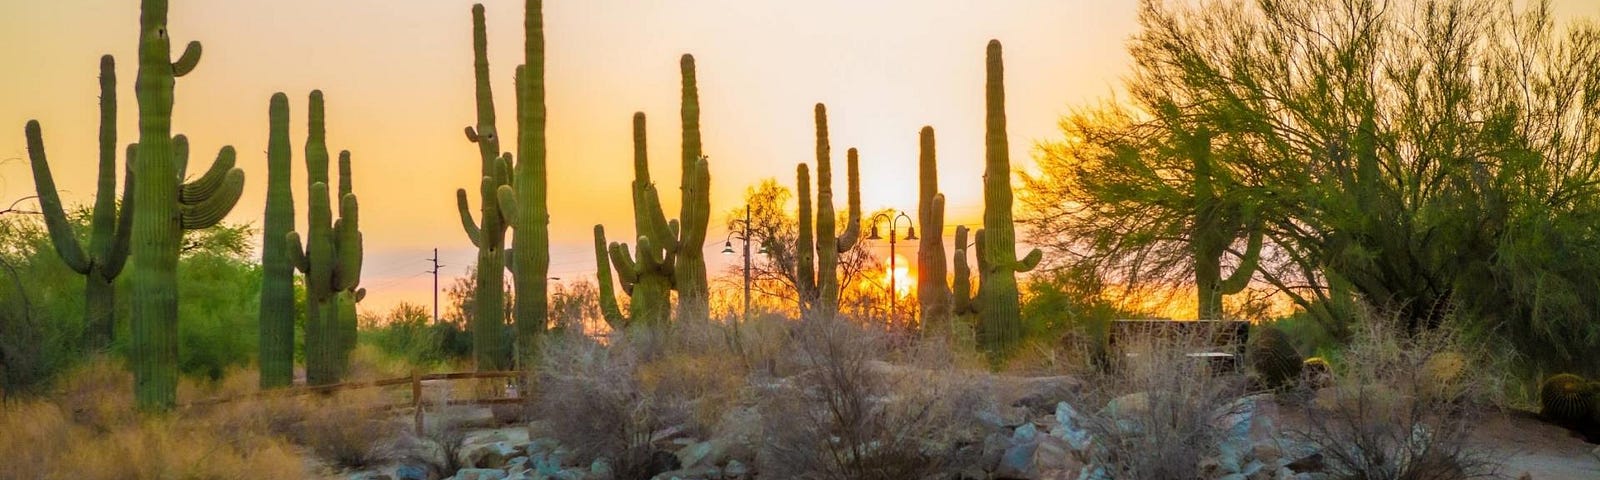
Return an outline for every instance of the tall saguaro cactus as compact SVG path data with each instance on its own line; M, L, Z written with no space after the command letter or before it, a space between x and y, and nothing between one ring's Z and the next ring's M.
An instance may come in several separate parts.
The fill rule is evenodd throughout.
M289 133L290 114L287 96L282 93L272 95L269 106L268 179L262 243L262 281L259 310L259 341L260 387L265 388L283 387L293 383L295 306L293 280L295 267L291 262L288 236L294 228L294 201L291 188L292 177L291 144Z
M848 224L840 233L836 227L837 216L833 206L831 166L831 151L825 106L819 102L814 108L816 131L817 195L815 217L815 232L813 233L809 175L806 164L797 166L797 189L800 199L798 220L799 235L796 273L803 315L829 320L837 313L840 293L838 277L838 255L854 247L859 238L861 219L858 174L858 152L854 148L847 150L847 212ZM815 238L815 258L811 254L813 234Z
M307 236L303 248L300 235L291 231L286 236L288 255L292 264L306 276L307 314L305 345L308 384L315 385L337 384L345 371L348 340L354 337L353 299L348 297L356 293L362 261L362 245L356 196L350 190L349 151L341 151L339 159L341 177L338 189L339 219L334 219L330 196L323 95L319 90L310 94L307 144L305 148L308 190ZM352 302L348 308L342 304Z
M703 154L695 61L692 55L684 54L680 59L681 87L681 188L682 192L680 210L681 229L671 250L676 254L673 288L678 291L678 318L704 317L709 314L709 290L703 249L710 218L710 180L707 157Z
M517 253L508 259L515 290L514 316L519 350L525 355L532 351L536 337L546 329L548 321L549 220L547 196L546 141L546 115L544 77L544 50L542 0L527 0L524 26L525 32L524 64L517 69L515 82L518 118L518 160L512 170L510 184L500 186L497 191L497 199L508 227L513 231L512 250Z
M504 246L508 219L502 212L498 198L500 187L511 186L511 155L500 151L499 136L495 124L495 115L487 55L487 39L483 5L477 4L472 7L477 126L465 128L467 138L478 146L482 171L479 190L481 199L479 221L474 221L471 214L466 189L457 189L457 203L463 226L470 240L478 248L474 315L471 321L474 357L480 371L498 370L510 365L509 353L504 348Z
M948 322L951 316L951 291L947 281L947 262L943 242L945 197L938 189L935 135L932 127L924 126L919 133L919 189L918 222L923 233L919 247L917 288L924 328L937 328Z
M37 121L30 120L25 127L27 146L40 206L54 247L63 261L74 271L85 277L85 346L97 350L109 347L114 330L115 292L114 281L125 265L128 256L131 213L132 171L125 175L122 206L119 213L116 197L116 162L117 150L115 69L113 56L105 55L100 60L100 101L99 162L95 204L92 212L88 250L83 249L63 208L52 177L44 148L41 127ZM129 157L128 168L133 165Z
M986 135L984 189L985 200L984 229L978 233L981 284L977 305L980 321L978 330L981 346L992 354L1000 354L1015 346L1021 339L1020 301L1015 274L1032 270L1041 259L1041 252L1034 248L1025 258L1017 259L1012 208L1013 198L1006 126L1002 47L998 40L992 40L987 44L986 75Z
M1235 202L1224 199L1224 187L1216 183L1226 183L1226 173L1216 170L1211 157L1211 133L1202 126L1197 131L1181 133L1180 139L1191 162L1194 202L1194 231L1191 237L1191 249L1194 255L1197 292L1197 318L1202 319L1220 319L1222 315L1222 296L1241 292L1247 286L1259 262L1263 236L1260 219L1249 206L1242 206ZM1247 246L1239 264L1231 275L1222 277L1222 259L1233 242L1242 234L1247 236Z
M187 140L170 132L176 78L190 73L200 61L201 44L192 41L176 60L172 59L171 33L167 26L167 0L142 0L138 72L135 89L140 111L140 136L133 164L134 189L130 255L132 262L130 273L133 286L131 351L137 404L144 410L168 410L175 404L178 354L178 290L176 270L183 230L205 228L216 224L234 207L244 187L244 172L233 167L234 155L232 147L224 147L216 162L205 174L191 182L182 182L187 163Z
M659 201L659 195L649 176L646 135L646 121L644 113L635 113L633 117L633 165L635 177L631 188L636 236L634 255L630 256L626 244L614 242L609 245L609 257L618 279L631 298L628 318L621 319L619 310L612 325L640 325L650 327L665 325L669 318L670 292L673 286L677 263L684 260L674 252L681 226L677 220L667 221ZM618 310L613 296L602 289L602 306L610 304L609 310ZM603 227L598 225L595 229L597 250L605 241ZM609 278L601 278L603 288L609 288ZM704 169L704 161L697 163L697 169ZM607 269L606 265L599 265L601 270Z

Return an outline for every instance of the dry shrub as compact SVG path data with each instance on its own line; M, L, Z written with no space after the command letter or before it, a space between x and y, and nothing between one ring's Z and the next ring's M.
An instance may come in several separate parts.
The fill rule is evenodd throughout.
M1080 414L1079 423L1095 440L1086 451L1073 453L1080 461L1104 468L1111 478L1170 479L1200 478L1202 460L1216 456L1227 439L1229 424L1223 420L1240 408L1235 401L1244 396L1246 382L1237 367L1219 366L1189 355L1193 353L1222 350L1210 340L1217 337L1203 328L1187 333L1169 332L1165 334L1120 339L1110 370L1089 377L1088 386L1071 402Z
M640 363L640 348L635 342L659 342L659 338L636 339L629 335L616 335L610 345L602 345L587 337L569 334L550 338L543 346L538 379L538 409L556 440L571 448L581 462L603 457L611 461L618 478L647 478L645 470L653 453L651 439L653 432L686 422L688 415L682 405L664 401L645 388L636 372Z
M289 443L261 428L237 428L239 422L222 421L223 416L209 414L192 416L186 411L167 416L141 418L133 409L131 379L112 362L95 360L59 379L54 399L0 404L0 448L7 458L0 465L0 478L83 479L182 478L303 478L311 475L311 464Z
M300 414L299 421L276 420L283 423L284 433L296 443L307 447L319 457L337 467L356 469L377 465L400 457L395 443L400 434L401 423L382 409L386 402L380 392L372 389L346 391L326 396L311 395L287 400L295 403L280 404L280 414Z
M70 418L73 423L104 432L135 423L139 417L133 409L133 376L120 361L103 356L97 356L61 376L57 381L51 397Z
M972 447L984 434L974 416L986 400L986 388L961 376L939 374L929 370L892 365L878 359L884 350L882 335L839 321L806 321L796 328L787 357L801 373L766 386L760 402L765 434L760 461L762 475L778 478L821 479L891 479L920 478L968 463L976 452Z
M650 397L666 403L684 405L690 411L689 428L696 432L706 432L719 420L722 413L737 399L745 382L737 357L718 352L670 352L653 360L640 364L635 374L640 386Z
M1486 452L1471 447L1467 441L1487 406L1485 394L1499 390L1487 372L1489 366L1472 364L1490 355L1461 341L1461 335L1449 325L1408 335L1397 318L1368 313L1363 318L1333 375L1333 386L1316 391L1314 400L1305 405L1306 425L1289 433L1290 437L1317 446L1333 477L1355 479L1444 480L1496 477L1499 463Z
M469 429L463 407L442 406L439 411L429 413L424 417L423 430L401 438L398 444L403 457L409 462L428 465L432 471L440 477L447 477L466 466L461 464L460 451Z

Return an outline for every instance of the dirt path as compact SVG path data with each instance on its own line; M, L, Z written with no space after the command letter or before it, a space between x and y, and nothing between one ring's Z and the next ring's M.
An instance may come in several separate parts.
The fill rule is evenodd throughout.
M1512 478L1518 478L1527 473L1533 480L1589 480L1600 479L1600 458L1594 453L1597 445L1589 444L1565 429L1547 424L1524 412L1512 412L1502 415L1486 415L1484 423L1474 433L1473 442L1504 457L1505 469L1501 472Z

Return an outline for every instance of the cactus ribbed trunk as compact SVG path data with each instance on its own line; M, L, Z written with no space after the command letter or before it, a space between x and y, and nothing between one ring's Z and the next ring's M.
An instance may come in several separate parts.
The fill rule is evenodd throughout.
M535 351L536 339L548 326L549 216L547 200L545 70L542 0L527 0L525 6L525 35L524 62L517 77L518 135L518 161L515 166L513 185L515 204L511 209L519 213L511 216L513 233L512 248L518 254L513 257L512 273L515 296L514 314L519 350L525 357Z
M665 326L670 318L670 293L673 281L672 254L666 245L674 242L673 233L677 228L675 223L666 221L659 200L659 196L649 176L647 149L646 119L643 113L635 113L632 120L634 181L632 187L636 241L634 255L630 256L625 244L611 242L608 253L613 267L625 290L630 296L629 318L623 324L653 327ZM596 226L597 241L603 241L603 230Z
M505 331L504 270L506 218L501 213L500 187L509 186L510 154L501 155L493 101L487 52L487 38L483 6L477 3L472 9L477 125L466 129L468 139L478 145L482 174L479 190L481 200L479 222L472 219L465 189L457 190L458 209L469 238L478 247L474 312L471 324L475 362L479 371L501 370L511 364L510 352L506 351L504 339Z
M918 270L917 287L923 327L929 331L946 331L951 314L951 292L947 282L946 256L942 239L944 224L944 195L938 191L937 168L934 130L926 125L919 131L919 190L918 223L922 233L918 253Z
M1190 245L1194 260L1197 298L1196 311L1197 319L1218 320L1223 318L1223 296L1240 292L1246 287L1256 268L1262 243L1262 231L1258 220L1248 207L1243 208L1223 201L1216 182L1221 173L1216 171L1212 159L1210 132L1203 128L1184 136L1184 147L1191 162L1191 174L1193 178L1194 224ZM1248 236L1248 246L1240 263L1232 274L1225 278L1222 274L1222 260L1234 240L1242 232Z
M985 200L984 229L978 232L981 283L977 305L980 320L978 331L981 346L996 360L1020 343L1022 334L1019 294L1015 274L1031 270L1039 262L1040 254L1036 248L1025 259L1017 260L1012 208L1013 198L1006 126L1003 64L1001 43L992 39L987 46L986 73L986 135L984 189Z
M622 314L615 295L615 291L604 230L603 225L595 225L594 230L594 243L597 271L597 281L599 293L599 303L603 318L613 330L624 330L627 325L627 320Z
M167 27L167 2L163 0L142 0L138 72L135 89L139 107L139 147L133 165L134 187L131 241L132 331L131 352L137 405L143 410L168 410L175 404L178 350L178 289L176 274L182 231L216 225L236 203L244 187L244 173L233 167L232 147L225 147L212 169L193 182L181 184L187 162L186 141L170 135L175 79L193 70L200 59L200 43L192 41L178 59L171 59L170 31Z
M286 95L279 93L272 96L269 107L268 176L267 194L263 227L262 254L262 283L259 308L259 356L261 388L283 387L293 384L294 346L294 294L293 283L294 267L290 262L287 236L294 228L294 203L291 188L292 177L291 148L289 133L290 114Z
M852 147L847 153L847 224L841 233L837 225L837 215L833 206L831 152L825 104L818 103L814 106L816 170L817 174L814 228L809 172L805 164L799 165L797 171L797 191L799 198L796 281L802 316L808 318L832 319L839 310L840 287L838 275L839 254L851 250L859 238L860 218L858 167L858 151ZM815 253L813 257L813 235Z
M107 54L100 59L100 103L99 156L96 197L92 213L88 250L83 248L61 202L53 181L44 147L41 128L37 121L29 121L25 128L26 143L40 205L53 246L62 260L74 271L85 277L85 312L83 341L86 348L97 351L109 348L114 332L115 279L125 265L129 246L131 183L125 184L123 195L124 206L119 214L116 199L116 160L117 148L116 111L117 106L114 59ZM124 181L132 182L131 173Z
M678 292L678 318L706 318L709 314L709 296L707 274L703 249L710 218L710 181L706 158L703 153L700 129L700 115L694 57L686 54L680 58L681 86L681 103L680 112L682 129L681 230L676 241L676 260L673 266L674 280L673 286Z
M290 232L286 237L290 262L306 276L307 321L305 331L305 354L308 385L325 385L339 382L347 371L348 353L353 346L355 322L354 301L348 297L359 285L362 251L357 199L351 190L350 153L342 150L339 157L340 181L337 192L330 192L330 180L328 172L329 153L326 142L323 92L312 91L308 107L308 135L305 149L308 189L308 234L303 247L298 233ZM336 200L339 205L339 218L335 222L332 204Z

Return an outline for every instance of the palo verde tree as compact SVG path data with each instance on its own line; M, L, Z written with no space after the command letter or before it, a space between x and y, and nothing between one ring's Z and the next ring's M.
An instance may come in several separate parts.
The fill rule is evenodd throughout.
M171 125L175 80L194 70L201 57L201 45L192 41L177 59L172 58L171 33L167 27L167 0L142 0L138 56L139 65L135 89L140 111L139 122L140 134L136 152L131 158L134 189L130 252L132 263L130 273L133 286L131 352L137 404L144 410L168 410L175 404L177 379L178 298L177 265L183 230L205 228L216 224L232 209L243 191L244 172L233 167L234 149L226 146L208 171L191 182L183 182L188 161L188 144L184 136L172 136Z
M132 181L131 169L125 176L120 210L116 198L116 163L117 149L116 109L117 105L114 57L106 55L100 58L100 104L99 159L95 201L90 226L88 251L83 248L62 205L52 177L43 142L41 127L37 121L29 121L25 128L27 147L40 206L53 246L67 266L85 278L85 301L84 346L93 350L109 348L114 332L115 292L114 282L125 266L128 254L132 215L131 203ZM126 167L132 167L131 155Z

